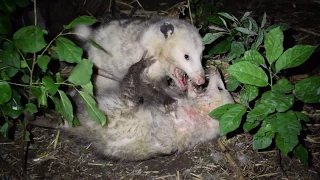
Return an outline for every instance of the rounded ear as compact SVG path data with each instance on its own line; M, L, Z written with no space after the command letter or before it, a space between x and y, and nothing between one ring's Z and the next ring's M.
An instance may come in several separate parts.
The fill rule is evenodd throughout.
M167 22L164 22L160 27L160 31L164 34L165 38L168 38L169 34L171 36L174 32L174 27L171 23Z

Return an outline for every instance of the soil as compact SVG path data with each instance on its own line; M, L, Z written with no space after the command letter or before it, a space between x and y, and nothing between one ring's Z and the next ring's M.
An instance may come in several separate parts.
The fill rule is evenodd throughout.
M66 134L60 133L59 129L52 129L36 127L32 129L33 140L28 149L27 173L29 179L142 179L159 179L168 180L193 179L197 180L224 179L261 179L294 179L313 180L320 179L320 122L319 105L304 105L304 111L311 117L311 121L305 124L304 132L301 136L306 141L305 145L309 152L310 163L306 165L302 164L297 158L284 156L274 147L261 152L252 151L252 135L244 133L227 138L221 138L200 144L190 150L177 154L157 157L149 160L136 162L126 162L112 161L98 156L91 149L89 144L79 144L67 138ZM318 45L320 41L320 1L305 0L285 1L268 1L264 0L256 1L242 0L236 1L226 0L224 10L239 17L247 11L252 11L254 16L260 21L265 10L269 16L268 21L274 23L289 23L293 30L286 35L293 43ZM22 170L20 141L22 132L17 132L13 141L0 137L0 179L23 179ZM319 48L304 67L295 69L294 73L289 75L292 81L310 75L319 75ZM57 144L53 144L58 137Z

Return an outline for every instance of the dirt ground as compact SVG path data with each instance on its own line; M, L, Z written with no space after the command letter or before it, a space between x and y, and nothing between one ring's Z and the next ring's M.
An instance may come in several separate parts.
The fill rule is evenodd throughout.
M89 144L77 144L71 140L67 139L65 134L61 133L57 129L33 128L33 143L29 146L27 170L29 179L135 179L139 180L148 179L174 180L187 179L197 180L230 179L239 179L242 175L243 179L268 179L313 180L320 179L320 116L319 105L305 105L304 109L310 116L312 120L305 125L304 133L301 137L305 139L305 145L309 151L310 165L302 165L296 158L282 156L276 149L271 148L267 151L259 152L252 151L252 136L248 134L236 135L227 139L223 138L200 144L190 150L177 154L158 157L149 160L136 162L121 162L113 161L99 157L92 151ZM289 23L293 29L288 36L294 43L315 45L320 43L320 1L305 0L285 1L251 1L247 0L235 1L227 0L224 7L226 11L239 16L251 10L257 19L261 19L265 10L269 16L268 21L275 23ZM16 141L0 138L0 179L22 179L22 170L20 146L21 133L17 132L15 137ZM289 76L294 80L303 77L307 74L320 75L319 64L320 53L318 49L314 56L301 69L297 69ZM58 136L59 140L55 147L53 143Z

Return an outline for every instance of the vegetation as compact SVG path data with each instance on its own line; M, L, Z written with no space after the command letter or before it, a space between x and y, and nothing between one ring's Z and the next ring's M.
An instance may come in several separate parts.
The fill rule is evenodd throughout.
M216 119L220 120L220 130L222 136L227 134L236 130L241 126L245 132L253 132L253 150L261 150L267 148L275 141L276 147L280 149L283 154L287 155L290 151L304 163L308 163L308 153L306 149L299 140L299 136L302 129L303 121L308 121L309 117L302 112L293 110L295 104L299 101L306 103L320 103L320 96L318 92L320 87L320 76L305 78L294 85L290 84L289 80L281 74L286 70L299 66L305 62L312 54L317 46L303 45L296 45L284 51L283 45L284 37L283 31L289 28L287 25L275 25L265 28L266 20L266 12L264 15L260 27L254 19L250 17L250 12L246 12L239 21L235 16L225 13L218 13L220 19L225 27L212 25L210 28L218 32L208 33L204 36L204 44L212 44L215 40L220 39L209 51L208 55L228 53L225 61L231 65L226 71L231 75L227 85L228 90L239 92L240 104L228 104L211 111L210 116Z
M73 107L69 98L65 93L66 87L72 87L80 94L84 101L89 115L103 126L106 124L107 120L103 112L96 107L96 102L93 97L93 87L91 82L91 78L93 65L89 60L82 58L83 50L68 39L64 37L73 33L65 32L79 24L92 24L96 22L95 18L88 16L82 16L74 20L69 24L64 26L64 30L48 43L46 42L44 37L48 32L34 25L23 27L15 32L10 36L11 25L9 20L10 12L14 11L16 4L8 4L5 6L7 14L1 17L0 31L3 35L1 40L0 63L0 70L1 74L0 81L0 110L1 120L5 120L1 125L1 134L7 137L10 128L17 124L17 127L23 129L25 134L25 140L29 141L29 133L26 129L27 123L33 120L38 115L54 108L70 125L78 125L77 119L73 112ZM71 73L68 77L63 76L59 70L50 65L62 61L75 65ZM79 86L83 90L78 90Z
M308 163L308 152L299 138L303 122L309 120L308 116L299 111L292 109L298 100L305 103L319 103L320 99L319 91L320 85L320 77L309 77L295 84L290 84L289 80L283 76L283 72L304 63L312 54L316 47L307 45L298 45L285 50L283 46L284 36L282 32L290 28L286 25L274 25L266 28L266 14L264 14L263 19L260 25L251 17L249 12L245 13L240 20L234 16L227 13L207 14L208 12L215 13L220 9L218 5L215 10L200 4L195 0L191 4L202 8L193 17L200 21L200 24L214 32L207 33L203 38L204 44L214 46L208 51L207 58L217 54L227 54L225 61L231 65L227 70L230 76L227 86L229 90L239 92L240 104L228 104L214 110L210 113L211 117L220 120L221 135L225 135L242 127L244 131L253 133L253 149L258 150L267 148L274 142L284 155L292 152L304 163ZM16 6L24 7L30 2L26 0L2 0L0 4L1 10L5 13L0 16L0 32L1 36L0 53L0 111L1 135L7 136L10 128L16 126L24 131L25 136L24 140L29 141L29 133L26 128L28 121L32 121L36 116L50 109L55 109L69 124L74 126L78 124L71 102L65 92L66 87L72 87L80 94L86 104L89 115L103 126L107 123L106 117L102 111L97 108L93 95L93 89L91 79L93 64L88 60L82 58L83 50L65 37L73 33L66 32L79 24L92 24L97 21L89 16L82 16L76 19L69 24L64 26L64 30L48 43L44 37L49 33L35 25L23 27L11 34L10 14L15 11ZM75 65L70 75L66 77L57 69L50 65L62 61Z

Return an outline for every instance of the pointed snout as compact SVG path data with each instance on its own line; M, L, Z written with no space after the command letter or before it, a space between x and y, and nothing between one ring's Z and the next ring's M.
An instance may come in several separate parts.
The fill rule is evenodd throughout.
M205 83L205 76L203 71L199 72L192 73L190 77L191 77L192 81L198 85L201 85Z

